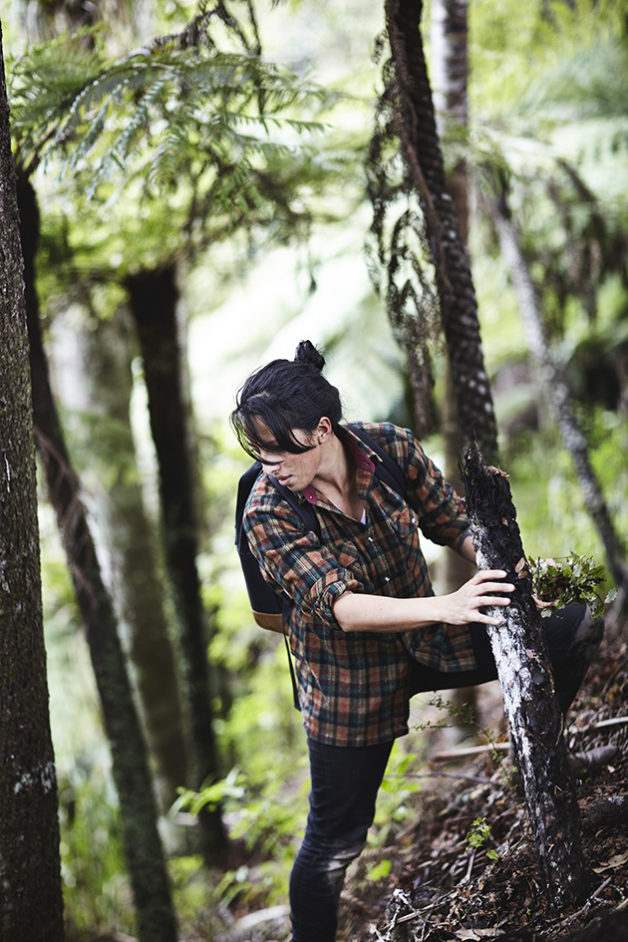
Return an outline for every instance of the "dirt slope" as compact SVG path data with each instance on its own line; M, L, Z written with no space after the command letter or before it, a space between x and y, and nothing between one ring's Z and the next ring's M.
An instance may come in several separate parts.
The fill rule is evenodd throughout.
M556 914L539 881L524 806L507 749L433 765L434 776L419 797L416 824L395 836L394 845L381 849L376 856L392 861L391 876L373 883L364 877L378 859L367 852L348 882L342 900L342 931L338 942L442 942L500 939L510 942L606 942L628 938L628 654L628 643L604 647L570 712L566 734L571 755L603 749L604 765L592 769L581 763L574 776L583 826L583 851L592 875L587 895L576 910ZM476 831L475 848L466 837L470 830Z

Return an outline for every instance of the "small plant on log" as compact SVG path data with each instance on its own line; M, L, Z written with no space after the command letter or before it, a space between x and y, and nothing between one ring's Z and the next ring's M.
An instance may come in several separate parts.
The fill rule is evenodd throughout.
M604 614L604 605L613 601L617 594L615 589L610 590L603 598L599 588L605 580L605 571L603 566L595 564L592 557L581 555L572 550L568 556L558 558L538 559L530 563L533 596L544 617L549 616L553 609L561 608L572 602L580 602L588 605L593 616L597 618Z

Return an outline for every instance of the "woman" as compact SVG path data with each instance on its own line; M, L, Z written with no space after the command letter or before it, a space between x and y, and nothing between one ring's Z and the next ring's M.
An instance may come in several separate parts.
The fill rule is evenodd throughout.
M294 361L276 360L250 375L238 395L231 422L244 449L261 462L263 471L252 490L244 514L244 530L267 580L288 594L292 601L288 627L310 757L311 791L307 830L289 880L293 942L334 942L338 902L347 865L360 853L374 816L376 798L394 739L406 733L410 698L415 692L466 686L495 679L497 673L484 626L501 622L494 610L508 605L513 587L502 570L479 572L452 594L434 596L420 546L417 527L432 541L451 547L472 563L476 560L463 503L411 434L390 424L359 424L373 442L373 448L342 422L340 394L322 375L324 359L308 340L299 344ZM575 636L592 622L583 607L575 605L544 621L561 707L566 712L584 675L586 664L573 645ZM400 465L407 489L402 497L375 474L379 445ZM280 493L277 483L313 505L321 534L305 530L301 518Z

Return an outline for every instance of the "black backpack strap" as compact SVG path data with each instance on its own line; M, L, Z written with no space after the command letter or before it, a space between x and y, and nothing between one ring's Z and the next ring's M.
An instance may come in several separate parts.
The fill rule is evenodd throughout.
M320 539L321 533L319 522L313 507L306 501L299 499L295 493L288 488L282 485L273 477L271 477L274 486L284 499L300 518L305 529L313 531Z
M252 585L263 579L256 559L250 550L242 522L245 506L249 495L262 469L261 462L254 462L242 476L239 483L236 502L236 540L242 568L245 574L247 585ZM294 493L273 478L273 484L281 495L300 518L305 529L314 531L320 539L320 525L313 508L309 503L300 501ZM294 707L300 711L296 678L287 634L284 629L283 634L287 655L293 692ZM264 583L265 591L272 594L268 597L276 597L281 608L284 627L289 611L285 594L275 593L268 584Z
M238 486L236 502L236 542L239 546L243 530L242 523L245 506L251 491L262 470L261 462L254 462L241 477ZM320 538L320 526L313 507L307 502L299 500L295 493L279 483L276 479L272 478L273 485L300 518L306 530L313 530Z

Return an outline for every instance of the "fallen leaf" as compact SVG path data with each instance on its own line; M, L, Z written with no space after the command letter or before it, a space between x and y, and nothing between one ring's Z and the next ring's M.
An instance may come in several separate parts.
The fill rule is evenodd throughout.
M601 863L599 867L593 868L595 873L601 873L609 869L616 869L628 863L628 851L622 855L616 854L607 861Z

